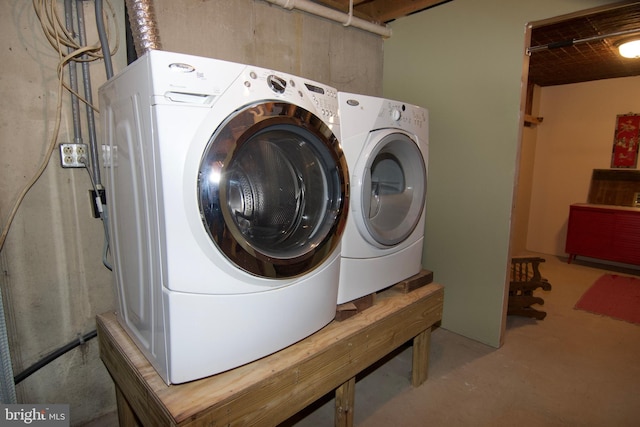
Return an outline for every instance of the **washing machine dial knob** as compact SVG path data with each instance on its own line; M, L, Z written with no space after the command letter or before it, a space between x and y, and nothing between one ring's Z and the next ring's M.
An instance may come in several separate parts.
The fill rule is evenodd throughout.
M280 94L284 93L287 85L287 81L282 78L275 75L269 75L267 78L267 82L269 87L275 92Z
M391 116L394 121L396 121L400 120L401 116L401 111L398 109L397 108L393 108L391 111Z

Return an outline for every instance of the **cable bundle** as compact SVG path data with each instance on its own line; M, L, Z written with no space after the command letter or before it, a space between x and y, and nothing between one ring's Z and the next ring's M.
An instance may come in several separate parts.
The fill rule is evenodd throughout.
M115 54L119 47L119 40L118 31L114 31L116 36L114 46L110 50L99 41L92 45L82 46L76 39L75 35L70 33L59 13L58 0L32 0L34 10L41 25L43 32L49 43L57 53L59 58L57 68L58 82L56 110L54 130L43 159L37 171L21 191L10 212L9 216L0 236L0 251L2 250L10 228L18 209L27 193L43 174L49 162L57 142L61 121L62 102L63 88L70 92L72 96L88 105L91 109L97 112L97 108L84 97L80 96L64 79L64 70L66 65L74 62L85 63L105 59L103 52L108 52L110 56ZM96 16L96 20L101 21L105 16L108 20L110 14L115 22L115 11L108 0L107 4L110 10L109 14L105 13L100 16ZM96 184L92 177L92 186ZM105 36L108 40L109 33ZM90 177L91 173L87 167Z

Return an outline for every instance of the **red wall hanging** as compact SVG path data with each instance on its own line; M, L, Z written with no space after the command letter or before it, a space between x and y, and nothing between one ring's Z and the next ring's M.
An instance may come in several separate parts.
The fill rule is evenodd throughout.
M638 150L640 123L640 115L631 113L623 115L617 115L616 124L612 154L611 168L636 168L638 156Z

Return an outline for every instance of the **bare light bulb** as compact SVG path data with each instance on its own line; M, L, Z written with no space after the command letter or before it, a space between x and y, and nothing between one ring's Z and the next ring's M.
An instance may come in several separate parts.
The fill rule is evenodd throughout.
M619 51L620 55L626 58L640 58L640 39L635 39L637 40L632 40L624 43L619 46Z

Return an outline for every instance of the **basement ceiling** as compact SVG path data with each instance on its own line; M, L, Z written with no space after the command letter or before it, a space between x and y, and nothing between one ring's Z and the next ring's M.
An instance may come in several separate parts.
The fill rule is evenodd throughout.
M606 6L591 14L576 13L566 20L549 24L537 26L532 29L531 47L544 46L551 44L560 44L565 46L531 52L529 68L529 82L542 86L551 86L596 80L640 75L640 59L632 59L622 58L618 53L616 42L634 35L630 34L585 42L578 42L584 39L632 30L637 30L640 37L640 1L630 1ZM353 0L353 14L360 19L382 24L453 0ZM315 2L348 13L350 0L315 0Z
M629 4L587 15L573 17L556 23L532 28L529 82L542 86L558 85L605 79L640 75L640 59L632 59L624 58L619 55L616 43L633 36L640 36L640 2L634 2ZM584 42L578 41L633 30L638 30L632 33ZM536 46L545 46L551 44L558 44L567 46L536 51Z
M452 0L353 0L353 15L357 17L374 23L383 24L389 22L398 18L406 16ZM314 2L348 13L350 5L350 0L315 0Z

